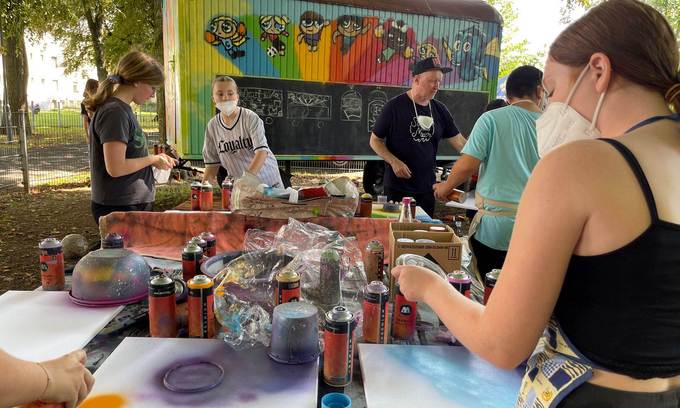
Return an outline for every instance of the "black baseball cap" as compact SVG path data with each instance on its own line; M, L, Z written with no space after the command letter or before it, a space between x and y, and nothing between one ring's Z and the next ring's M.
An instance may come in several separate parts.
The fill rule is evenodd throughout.
M447 73L452 71L452 68L446 67L441 66L438 58L434 57L430 57L421 60L410 66L411 71L414 76L430 70L439 70L443 73Z

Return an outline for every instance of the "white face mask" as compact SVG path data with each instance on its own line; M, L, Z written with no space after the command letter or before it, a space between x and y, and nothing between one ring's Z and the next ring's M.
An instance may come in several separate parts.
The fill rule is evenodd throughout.
M415 101L412 99L413 104L416 117L420 127L424 130L427 131L434 125L434 121L433 117L431 116L420 115L419 116L416 108ZM430 112L431 115L432 115L432 112L431 105L428 101L428 105ZM433 134L434 132L434 128L432 132Z
M228 116L229 116L234 112L237 107L237 102L239 101L233 100L227 100L229 101L225 101L216 103L216 108Z
M537 141L539 156L543 157L555 148L563 144L576 140L591 139L595 139L600 137L600 132L595 126L601 109L606 92L601 93L594 113L592 123L581 115L572 107L569 104L577 88L588 69L588 66L586 66L571 89L565 102L553 102L549 103L544 112L536 122L537 134Z

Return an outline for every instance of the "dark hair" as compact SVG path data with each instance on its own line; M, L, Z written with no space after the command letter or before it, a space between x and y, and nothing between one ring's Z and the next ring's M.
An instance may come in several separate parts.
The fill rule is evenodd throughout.
M658 92L665 97L668 104L674 106L676 112L680 112L680 81L678 45L672 29L667 20L653 7L636 0L608 0L592 8L588 12L565 29L556 39L550 47L549 54L556 62L573 67L584 67L594 53L601 52L607 55L611 63L613 72L630 81Z
M318 13L314 11L310 11L308 10L303 13L300 17L300 22L305 21L311 22L315 22L318 24L323 24L324 22L324 18Z
M119 62L113 74L101 82L96 94L86 99L84 102L86 109L94 111L113 95L115 85L130 85L138 82L142 82L152 86L162 86L164 81L163 66L158 63L154 58L140 51L133 51L126 54Z
M542 84L542 79L543 75L541 70L532 66L524 65L513 70L508 77L506 84L506 93L508 97L517 98L529 97L533 100L536 96L536 88Z
M508 104L505 100L501 99L494 99L487 104L485 108L485 112L487 112L496 109L508 106Z
M85 88L83 93L83 97L87 98L95 94L97 91L99 85L99 81L91 78L86 81Z

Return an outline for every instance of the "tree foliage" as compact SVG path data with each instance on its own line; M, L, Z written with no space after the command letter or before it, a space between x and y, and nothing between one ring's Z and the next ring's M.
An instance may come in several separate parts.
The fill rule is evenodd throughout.
M652 6L665 16L675 33L676 38L680 38L680 0L640 0ZM563 0L564 3L561 9L562 18L566 22L571 21L573 12L578 9L584 9L586 10L602 2L604 0Z
M523 65L530 65L542 68L544 60L544 54L541 52L529 52L528 47L528 40L520 37L519 29L517 24L518 14L516 9L512 0L488 0L489 3L497 9L504 19L501 49L499 76L501 78L507 75L516 68Z

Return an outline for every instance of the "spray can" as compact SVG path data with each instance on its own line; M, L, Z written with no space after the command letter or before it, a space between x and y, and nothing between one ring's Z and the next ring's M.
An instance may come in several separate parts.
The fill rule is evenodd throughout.
M370 218L372 214L372 210L373 198L369 193L365 193L360 196L359 213L359 217L365 217Z
M187 242L187 244L191 243L195 243L201 248L203 256L207 256L207 241L199 236L194 236L191 240ZM199 263L202 263L204 259L205 258L201 257L201 262Z
M501 271L500 269L493 269L485 275L484 303L486 305L491 294L496 284Z
M470 298L471 279L465 271L460 270L456 270L453 272L448 274L447 278L450 284L458 291L466 297Z
M353 371L353 363L354 333L356 326L356 320L354 315L343 306L336 306L326 313L325 319L324 342L325 346L324 353L323 378L325 383L331 386L338 387L342 387L347 385L351 382Z
M64 256L62 243L57 238L47 238L39 243L39 256L41 276L41 282L43 290L50 291L59 291L64 289L65 285Z
M363 252L363 262L368 282L377 281L382 281L384 277L384 246L379 240L370 240Z
M124 241L122 235L115 233L108 233L101 241L101 249L109 249L124 248Z
M209 182L205 181L201 186L200 199L200 209L203 211L209 211L213 209L213 191L212 186Z
M275 279L275 283L274 302L275 306L283 303L292 302L299 302L301 295L301 289L300 274L294 270L284 269L276 274Z
M340 279L340 256L337 250L331 249L327 249L322 252L320 258L320 277L319 288L322 303L328 306L333 306L338 304L341 298Z
M231 195L233 188L233 181L230 177L226 177L223 181L221 187L221 192L222 208L226 210L230 210L230 205Z
M363 323L363 341L367 343L372 343L383 344L387 342L388 316L387 304L389 297L389 290L381 281L373 281L366 286L364 290L363 313L364 320Z
M405 340L411 338L415 332L415 327L417 311L417 302L409 302L400 290L399 285L395 285L397 291L394 308L392 330L392 336L397 339Z
M216 239L215 235L210 232L203 232L198 236L206 241L206 249L203 254L207 257L211 257L216 255Z
M200 182L195 181L191 183L191 210L196 211L201 210L201 188L202 186Z
M213 283L212 279L205 275L200 274L193 277L188 283L189 294L188 301L188 315L189 337L196 338L213 338L215 333L214 311L213 306L214 302L213 289Z
M189 242L183 250L182 255L182 267L183 279L186 283L195 276L200 270L201 261L203 256L203 252L199 245L193 242Z
M150 333L151 337L177 337L176 309L175 300L175 282L167 276L161 275L153 278L150 283L149 292L149 315Z

